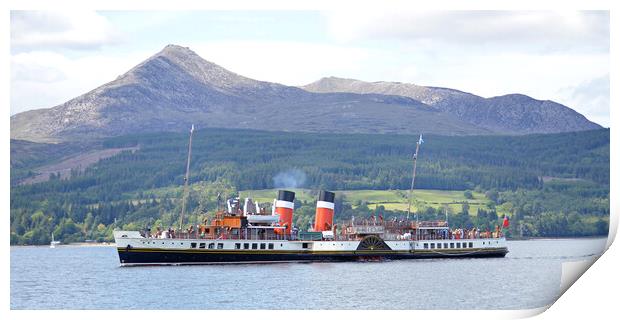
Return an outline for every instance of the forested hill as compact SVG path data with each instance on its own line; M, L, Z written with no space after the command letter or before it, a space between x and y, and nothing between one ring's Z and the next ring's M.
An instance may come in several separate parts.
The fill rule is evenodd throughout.
M347 135L262 132L247 130L226 130L209 129L197 131L194 138L192 180L212 180L225 177L240 189L258 189L275 187L273 177L281 172L293 169L301 170L307 176L304 186L337 189L407 189L410 183L412 157L418 136L404 135ZM609 130L596 130L587 132L545 135L452 137L425 135L418 162L419 170L416 184L419 188L457 190L479 187L485 189L496 188L501 190L522 187L530 188L539 186L541 176L586 179L605 184L609 182ZM140 187L152 188L174 184L181 184L187 145L187 134L165 133L108 139L103 145L110 148L140 146L140 152L133 154L128 153L105 162L96 167L97 171L91 170L84 178L93 175L109 176L113 172L129 171L123 181L139 180Z
M418 136L397 135L289 133L243 130L205 129L195 131L190 182L217 181L240 190L274 188L282 185L310 188L325 188L333 190L370 189L407 189L410 183L412 156ZM608 214L609 184L609 129L575 133L517 136L476 136L456 137L425 135L419 158L416 188L426 189L494 191L518 196L517 190L543 190L543 180L558 178L585 183L574 198L581 214ZM37 226L49 228L69 220L79 224L90 218L88 229L95 220L106 233L117 218L117 223L131 223L133 218L124 214L128 211L140 211L141 193L156 188L182 185L189 134L171 133L158 133L111 138L100 142L106 148L139 147L101 161L83 171L74 170L68 179L60 179L56 175L46 182L29 185L13 185L11 189L11 230L16 242L27 243L36 236L23 237ZM151 210L153 215L160 216L172 206L158 201ZM41 163L35 154L20 164L20 173L30 169L27 163ZM590 199L597 203L589 208ZM579 202L581 195L586 200Z

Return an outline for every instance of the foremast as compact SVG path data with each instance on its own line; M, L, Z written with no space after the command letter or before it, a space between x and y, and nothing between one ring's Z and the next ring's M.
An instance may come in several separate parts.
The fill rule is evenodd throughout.
M194 125L192 124L190 131L189 143L188 150L188 155L185 175L184 180L184 185L182 205L180 216L179 227L179 231L183 230L183 220L186 208L187 199L188 195L189 180L190 166L191 161L192 141L194 129Z

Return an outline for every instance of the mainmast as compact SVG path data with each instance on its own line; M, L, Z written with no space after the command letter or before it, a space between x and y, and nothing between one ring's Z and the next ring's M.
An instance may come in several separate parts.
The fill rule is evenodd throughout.
M179 228L179 232L182 232L183 228L183 220L186 207L186 205L188 194L189 173L190 167L191 158L192 140L194 130L194 126L193 123L190 132L187 163L185 176L184 179L184 186L182 206L180 217Z
M411 210L411 205L412 191L413 191L416 174L417 162L417 158L420 146L423 143L422 134L420 134L419 139L416 143L416 150L414 155L413 156L413 171L412 175L411 186L408 193L408 203L407 216L407 220L409 220L409 218ZM418 220L418 216L416 213L416 223Z

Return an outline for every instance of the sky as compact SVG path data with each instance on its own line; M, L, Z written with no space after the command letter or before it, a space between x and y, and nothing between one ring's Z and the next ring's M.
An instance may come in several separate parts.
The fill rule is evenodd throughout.
M10 16L11 36L11 115L28 110L53 107L110 81L171 43L188 47L206 59L247 77L290 85L305 85L328 75L370 81L393 81L452 88L488 97L520 92L540 100L553 100L576 110L592 121L608 127L610 122L609 85L609 13L605 11L466 11L362 10L355 12L335 9L331 11L13 11Z

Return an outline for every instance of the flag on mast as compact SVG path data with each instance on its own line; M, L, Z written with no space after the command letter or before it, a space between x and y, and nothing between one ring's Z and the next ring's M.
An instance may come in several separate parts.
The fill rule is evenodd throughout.
M418 144L420 144L424 143L424 141L422 137L422 134L420 134Z
M504 228L509 228L510 223L509 220L508 216L506 215L504 215L504 218L502 226Z

